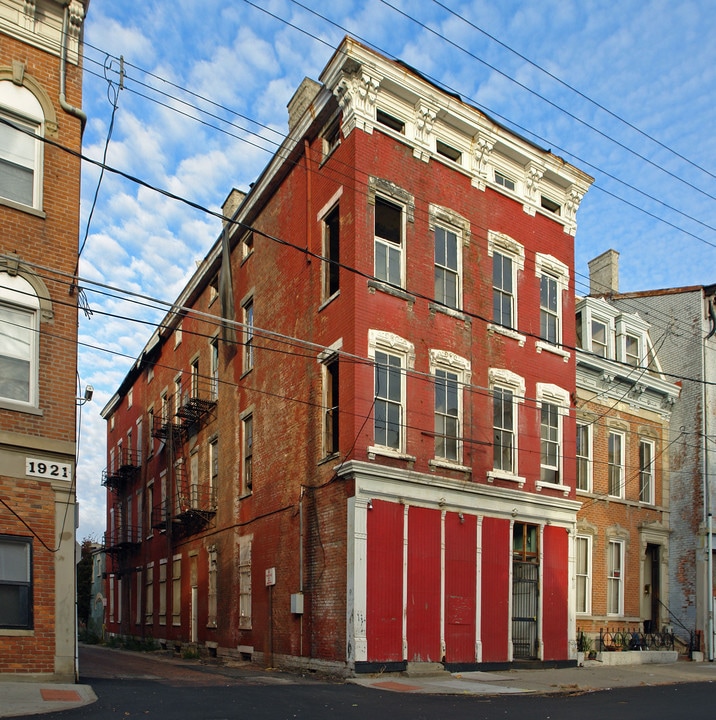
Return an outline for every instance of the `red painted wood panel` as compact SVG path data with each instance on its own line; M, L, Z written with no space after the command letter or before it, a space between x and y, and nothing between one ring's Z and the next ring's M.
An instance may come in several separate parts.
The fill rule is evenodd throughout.
M372 500L373 509L368 510L367 527L367 605L366 612L368 661L403 661L402 644L403 568L403 538L404 508L401 504Z
M451 663L462 662L475 662L476 618L476 559L477 545L476 540L477 518L471 515L464 515L462 522L457 513L447 513L445 523L445 627L446 661Z
M438 662L442 660L440 642L441 578L441 511L411 507L408 516L408 559L407 636L408 660L412 662Z
M543 618L544 660L563 660L568 659L568 535L564 527L546 526L544 532L543 589Z
M481 616L482 662L506 662L508 658L509 599L511 592L509 581L509 575L511 560L511 547L510 524L508 520L487 517L483 519L482 536L481 590L482 594Z

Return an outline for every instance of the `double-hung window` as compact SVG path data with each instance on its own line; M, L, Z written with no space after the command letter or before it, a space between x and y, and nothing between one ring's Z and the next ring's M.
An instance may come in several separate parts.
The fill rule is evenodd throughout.
M585 423L577 423L576 444L576 473L577 489L589 492L592 487L592 456L591 433L591 424Z
M463 265L462 250L463 245L469 245L470 239L470 222L452 209L431 203L429 207L429 227L434 233L434 249L435 253L434 280L435 285L434 296L437 303L452 309L459 310L462 306Z
M405 427L406 402L407 394L406 371L414 366L414 348L411 343L391 333L374 330L369 330L369 356L374 363L374 450L383 450L400 453L404 452L406 446Z
M340 217L339 206L335 205L323 219L323 252L324 258L323 291L325 299L332 297L339 290L340 268Z
M516 460L516 439L515 434L516 430L514 398L513 392L509 388L495 387L492 392L493 400L493 451L494 468L510 474L515 474Z
M462 463L462 444L463 404L464 387L469 383L471 375L470 361L449 351L430 349L430 367L434 382L434 412L435 460L451 463Z
M624 543L620 540L610 540L607 549L607 615L623 615L623 576L624 554Z
M29 282L20 276L11 276L6 273L0 273L0 401L3 400L28 406L38 406L38 340L40 305L38 297Z
M558 292L556 279L549 274L543 274L540 279L540 337L547 342L553 344L558 344L559 340Z
M403 372L402 361L399 356L376 350L375 355L375 406L374 415L375 441L377 445L399 450L402 446L403 426Z
M560 426L559 409L557 405L545 402L541 408L541 463L540 478L543 482L556 483L560 482L560 462L561 458L560 445Z
M31 539L13 536L0 535L0 628L7 629L33 629L32 560L32 546Z
M435 226L435 299L440 303L455 309L459 308L460 288L459 243L459 237L454 231L441 226Z
M524 269L524 249L522 245L506 235L488 230L488 256L492 257L493 295L493 320L498 329L503 328L514 330L518 327L517 314L517 271Z
M640 470L639 474L640 482L640 492L639 496L640 502L648 504L655 504L654 461L654 441L641 439L639 447L639 462Z
M540 434L541 440L540 463L540 483L555 484L563 484L563 425L564 415L569 411L570 399L568 391L555 385L549 384L537 383L537 398L540 414Z
M39 210L42 204L43 144L41 140L44 124L44 114L41 104L32 92L25 87L18 86L9 80L2 80L0 84L0 174L0 198Z
M515 312L515 292L513 274L513 263L510 257L496 251L493 255L493 319L499 325L509 328L514 328Z
M404 223L402 207L377 195L375 199L375 275L377 279L398 286L402 286L403 268Z
M460 432L459 427L459 395L458 374L439 368L435 368L435 457L457 462L459 455Z
M324 438L324 458L339 451L339 420L340 416L339 397L339 357L337 353L332 353L323 363L324 412L324 422L323 426Z
M540 339L549 346L557 346L562 344L562 296L568 290L569 276L569 270L567 266L553 256L537 253L535 257L535 273L540 283Z
M487 476L523 481L518 475L518 421L517 414L518 404L524 400L525 388L524 379L509 371L490 367L488 374L492 404L493 428L493 471Z
M252 494L253 486L253 446L254 442L253 419L253 414L247 414L242 420L243 442L242 449L243 471L243 489L245 494Z
M576 610L577 614L589 614L591 611L591 542L592 538L588 536L577 536L575 540L576 570Z
M619 432L610 431L608 435L608 494L613 497L624 498L624 476L625 472L624 457L624 434Z
M609 356L608 344L609 332L609 327L606 322L596 318L592 318L591 323L591 351L596 355L605 358Z
M243 305L244 342L244 360L243 371L248 373L254 366L254 306L253 299L249 299Z
M624 361L628 364L634 367L638 367L641 363L640 338L634 335L627 334L625 338L625 354Z

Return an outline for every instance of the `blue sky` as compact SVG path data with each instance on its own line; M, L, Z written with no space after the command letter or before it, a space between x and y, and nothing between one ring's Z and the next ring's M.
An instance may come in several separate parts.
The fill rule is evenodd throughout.
M389 56L400 58L499 121L596 177L578 212L576 292L586 293L587 261L610 247L620 252L620 289L624 291L713 283L716 254L716 46L716 15L710 0L671 2L657 0L541 0L352 1L216 0L92 0L86 22L84 109L89 117L83 145L86 156L102 160L116 96L117 106L106 162L109 166L217 212L232 187L246 190L267 163L287 130L287 103L305 75L315 80L344 35L350 34ZM104 526L105 423L98 417L166 309L151 301L140 303L125 290L170 304L217 237L220 225L214 217L112 173L104 173L79 267L93 316L81 315L79 364L82 383L95 386L95 400L82 408L78 489L81 537L101 538ZM82 241L99 179L99 167L83 164ZM124 58L125 87L117 88L120 55ZM97 282L121 290L100 292Z

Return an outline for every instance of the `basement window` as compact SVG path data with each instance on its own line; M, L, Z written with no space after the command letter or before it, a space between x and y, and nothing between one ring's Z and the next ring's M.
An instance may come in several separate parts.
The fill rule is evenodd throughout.
M404 134L405 130L405 123L401 120L377 108L376 117L377 122L399 133Z
M458 150L439 140L436 140L436 147L437 153L455 162L459 162L461 158L462 153Z
M541 207L556 215L560 215L561 209L561 205L550 199L544 196L541 196Z

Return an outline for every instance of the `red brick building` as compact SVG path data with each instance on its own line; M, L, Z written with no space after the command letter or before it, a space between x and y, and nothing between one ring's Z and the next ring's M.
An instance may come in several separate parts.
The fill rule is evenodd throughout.
M289 105L289 136L246 197L234 191L225 204L226 227L102 414L108 421L108 630L251 656L264 662L327 666L351 672L443 661L450 668L507 664L520 658L559 662L576 658L573 545L576 522L573 396L575 385L573 277L575 213L592 179L559 158L525 141L407 67L346 39L326 66L319 83L306 79Z
M22 2L7 0L0 11L0 336L0 595L0 675L10 678L21 676L70 681L76 677L75 540L75 446L77 323L76 295L70 293L78 254L80 186L80 161L61 148L79 152L85 116L80 109L82 102L81 33L88 0Z
M595 641L601 630L657 632L673 622L668 603L670 586L669 559L672 538L669 459L673 441L669 433L671 416L681 388L664 377L651 337L651 328L638 304L628 308L614 302L611 293L617 293L618 254L610 250L590 262L590 295L577 301L577 496L583 503L578 513L575 576L577 589L576 606L578 627ZM593 641L594 650L602 649Z

